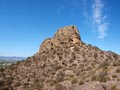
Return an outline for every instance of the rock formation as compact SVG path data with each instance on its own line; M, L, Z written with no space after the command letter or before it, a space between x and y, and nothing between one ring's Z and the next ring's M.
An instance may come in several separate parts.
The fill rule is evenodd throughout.
M66 26L66 27L59 29L56 33L53 38L49 38L44 41L41 46L39 50L39 52L41 52L47 49L49 50L53 48L55 46L59 46L65 44L71 44L69 43L79 44L79 46L81 42L82 43L79 32L77 29L77 27L73 26Z
M30 57L23 61L18 62L9 66L0 69L0 90L120 90L120 56L110 51L103 51L97 47L89 44L88 45L83 42L77 29L75 26L68 26L58 30L54 36L54 37L46 39L41 45L39 50L34 56Z

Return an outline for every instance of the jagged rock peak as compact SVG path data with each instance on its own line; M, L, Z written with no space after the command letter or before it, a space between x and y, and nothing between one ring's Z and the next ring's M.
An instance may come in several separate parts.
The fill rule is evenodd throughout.
M73 39L74 42L74 38L79 39L77 40L81 40L79 32L76 26L72 25L71 26L67 26L59 29L56 33L54 37L55 38L59 39L63 39L63 41L69 41Z
M44 41L43 42L40 47L39 52L41 52L45 50L49 50L54 46L58 46L64 44L68 44L72 43L75 44L79 44L80 45L82 41L81 40L80 34L76 26L74 25L69 25L71 26L67 26L59 29L58 30L55 34L53 38L49 38Z

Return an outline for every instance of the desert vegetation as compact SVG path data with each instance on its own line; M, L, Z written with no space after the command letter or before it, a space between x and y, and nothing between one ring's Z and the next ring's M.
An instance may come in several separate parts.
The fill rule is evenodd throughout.
M59 31L59 35L58 32L52 39L48 39L47 42L42 42L48 44L42 44L42 48L41 46L40 49L34 56L30 57L23 61L18 62L9 66L0 69L0 90L51 90L120 90L120 61L120 56L112 52L103 51L100 49L96 47L89 44L85 44L79 37L79 43L74 43L73 44L71 40L66 40L61 33L62 31ZM72 33L68 31L73 29L72 34L79 35L75 33L74 28L76 31L76 27L71 26L69 27L62 28L63 32L66 28L68 30L66 34L65 35ZM64 42L60 43L59 40L61 41L62 40ZM69 36L69 34L67 38L71 37ZM63 39L60 38L62 37Z

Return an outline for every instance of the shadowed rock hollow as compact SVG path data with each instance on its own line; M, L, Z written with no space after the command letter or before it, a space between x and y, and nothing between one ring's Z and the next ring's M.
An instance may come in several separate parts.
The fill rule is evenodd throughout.
M57 31L55 35L51 38L46 39L41 45L39 50L34 56L30 57L23 61L18 62L9 66L0 69L0 90L120 90L120 56L113 52L109 51L103 51L95 46L85 44L81 39L79 32L75 26L69 26L61 28Z

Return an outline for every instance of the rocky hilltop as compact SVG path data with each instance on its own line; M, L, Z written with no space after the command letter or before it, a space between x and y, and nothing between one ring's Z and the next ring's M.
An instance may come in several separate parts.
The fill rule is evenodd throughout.
M120 56L113 52L109 51L103 51L97 47L89 44L88 45L84 43L81 39L80 34L76 26L68 26L62 28L57 31L55 35L51 38L46 39L41 45L39 50L34 56L30 57L23 61L18 62L9 66L0 69L0 90L120 90Z

